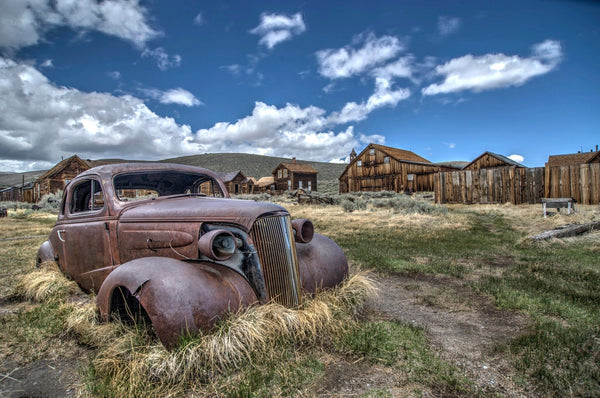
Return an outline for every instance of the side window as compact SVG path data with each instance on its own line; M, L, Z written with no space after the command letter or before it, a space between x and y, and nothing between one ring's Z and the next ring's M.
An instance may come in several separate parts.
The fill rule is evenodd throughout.
M361 167L362 166L362 162L363 161L359 160L357 162L357 167Z
M277 173L278 177L278 178L282 178L282 171L280 168Z
M285 169L283 171L283 177L286 178L288 177L288 171L289 170Z
M80 182L72 188L71 200L69 204L70 213L76 213L100 210L104 207L104 196L99 182L96 180L89 179L91 180L85 180Z

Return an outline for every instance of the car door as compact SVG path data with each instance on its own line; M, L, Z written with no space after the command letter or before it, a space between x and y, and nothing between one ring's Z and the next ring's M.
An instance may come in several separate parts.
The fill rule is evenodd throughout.
M70 187L64 210L65 214L64 221L58 228L57 233L62 246L62 258L59 262L64 272L77 282L84 290L97 292L102 282L112 268L113 263L110 238L110 225L107 206L104 200L104 194L98 179L94 178L90 178L74 181Z

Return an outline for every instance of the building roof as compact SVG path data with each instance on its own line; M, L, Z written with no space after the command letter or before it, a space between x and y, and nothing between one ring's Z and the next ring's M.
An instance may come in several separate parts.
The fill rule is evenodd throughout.
M265 187L274 184L274 177L272 176L268 176L266 177L262 177L255 183L260 187Z
M237 170L235 171L226 173L220 172L217 173L220 178L225 182L230 182L234 180L240 174L245 181L246 177L241 170Z
M600 151L593 152L587 152L571 154L557 155L550 155L546 164L548 166L561 166L575 164L583 164L590 163L594 160L600 159Z
M399 161L404 161L426 163L431 163L430 161L418 155L411 151L390 147L377 144L371 143L361 153L358 157L360 157L366 150L370 148L374 148L383 152L390 156Z
M293 163L281 163L274 169L276 170L282 166L286 168L290 171L292 172L307 173L313 173L317 174L318 172L311 166L307 164Z
M67 167L70 163L74 161L80 163L84 167L84 171L90 168L90 165L85 161L80 158L76 155L74 155L66 159L63 159L52 168L39 177L38 180L44 179L56 174L60 172Z
M471 162L464 166L463 169L467 169L472 165L485 156L489 156L493 157L510 166L516 166L514 167L524 168L525 166L505 156L497 154L492 152L486 151Z

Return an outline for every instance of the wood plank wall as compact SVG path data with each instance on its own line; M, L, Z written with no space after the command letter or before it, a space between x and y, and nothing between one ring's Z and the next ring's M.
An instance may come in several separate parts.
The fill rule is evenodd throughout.
M563 197L572 197L580 204L600 204L600 163L590 163L586 164L546 167L544 196L552 198Z
M436 203L463 203L467 204L478 203L495 203L530 204L539 203L544 194L544 168L492 168L494 169L465 170L437 173L434 177L434 191Z

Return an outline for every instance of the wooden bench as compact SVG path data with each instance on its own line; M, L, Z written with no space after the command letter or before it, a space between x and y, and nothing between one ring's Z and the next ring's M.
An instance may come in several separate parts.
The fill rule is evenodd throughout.
M543 205L544 219L547 215L547 209L548 207L557 209L557 211L560 211L560 208L567 208L567 214L571 214L571 210L575 211L574 204L578 202L570 197L566 197L562 198L542 198L541 200Z

